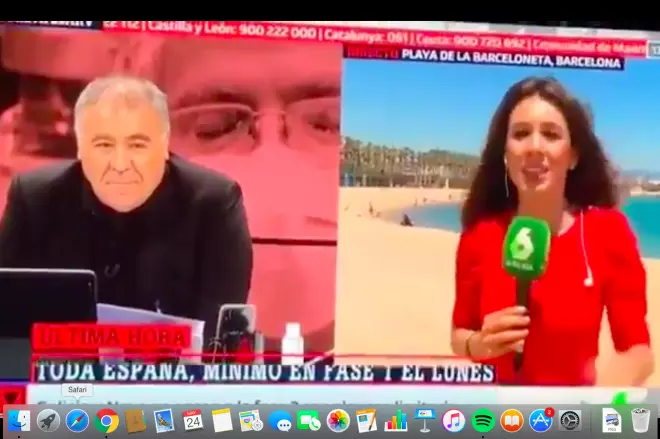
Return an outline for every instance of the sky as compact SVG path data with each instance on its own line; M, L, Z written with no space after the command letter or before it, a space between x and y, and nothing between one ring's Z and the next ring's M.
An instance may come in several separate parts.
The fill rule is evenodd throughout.
M627 170L660 171L660 61L640 60L626 60L625 71L606 71L456 64L369 60L345 60L343 70L342 101L342 131L344 135L379 144L423 150L434 148L478 154L483 144L488 124L495 109L507 89L514 83L528 76L555 76L576 96L591 105L597 132L613 162Z

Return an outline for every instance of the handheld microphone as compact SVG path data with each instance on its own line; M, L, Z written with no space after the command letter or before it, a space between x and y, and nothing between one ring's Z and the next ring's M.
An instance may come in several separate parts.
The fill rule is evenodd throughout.
M544 221L529 217L514 217L507 231L503 247L503 267L505 271L516 279L516 302L518 306L527 307L532 281L542 276L546 270L550 247L551 235L549 225ZM522 366L522 353L517 352L514 361L514 368L518 372Z

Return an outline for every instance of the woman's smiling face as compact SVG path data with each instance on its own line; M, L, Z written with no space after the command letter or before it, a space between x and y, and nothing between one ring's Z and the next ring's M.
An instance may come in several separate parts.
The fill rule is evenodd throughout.
M554 105L537 95L522 100L510 114L505 154L508 174L518 190L522 193L529 192L543 192L556 189L563 191L566 175L569 170L575 167L577 160L575 152L571 144L571 138L567 122L561 111Z

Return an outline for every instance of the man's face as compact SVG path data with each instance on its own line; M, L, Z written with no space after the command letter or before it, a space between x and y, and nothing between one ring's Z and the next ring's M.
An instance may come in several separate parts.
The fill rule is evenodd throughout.
M172 111L172 149L186 157L231 176L242 185L252 236L286 238L332 238L336 232L340 130L340 91L342 56L340 47L312 44L295 44L249 41L168 39L159 60L159 83L168 94Z
M165 127L158 113L150 103L138 96L126 96L109 94L84 110L79 121L79 155L84 173L94 192L101 202L119 212L130 212L145 203L163 179L168 153Z

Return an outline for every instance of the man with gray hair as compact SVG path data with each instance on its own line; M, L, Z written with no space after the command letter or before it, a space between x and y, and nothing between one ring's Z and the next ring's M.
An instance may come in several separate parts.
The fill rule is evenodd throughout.
M74 110L74 129L77 142L77 159L15 176L10 187L5 211L0 224L0 267L33 268L92 269L99 279L99 302L151 310L205 321L207 341L215 329L219 306L228 303L245 303L250 285L253 255L241 190L237 183L214 172L187 162L169 152L169 119L167 97L151 82L135 77L112 76L95 79L80 94Z

